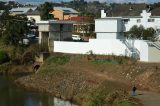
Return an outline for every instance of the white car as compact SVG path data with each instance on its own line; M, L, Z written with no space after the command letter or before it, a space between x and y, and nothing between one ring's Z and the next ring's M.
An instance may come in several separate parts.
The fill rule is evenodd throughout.
M80 36L81 35L72 35L72 39L76 41L82 40Z
M28 34L27 36L28 38L32 38L36 36L37 35L32 34Z

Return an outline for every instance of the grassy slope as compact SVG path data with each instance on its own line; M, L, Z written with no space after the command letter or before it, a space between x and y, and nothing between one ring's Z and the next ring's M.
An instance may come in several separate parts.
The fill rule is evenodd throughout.
M92 62L92 61L93 56L90 58L86 57L88 56L80 55L67 56L65 55L59 55L61 56L57 56L49 58L41 67L38 73L31 76L24 77L17 80L16 82L20 84L29 89L33 88L40 91L47 92L61 98L66 99L77 102L79 104L86 106L101 106L105 105L109 106L112 105L117 106L121 106L122 103L123 105L124 106L134 106L132 102L135 100L129 100L131 99L126 91L127 91L131 88L130 87L127 82L123 81L123 77L117 75L120 65L116 64L112 64L107 62L101 63L96 63ZM87 59L92 59L91 61Z

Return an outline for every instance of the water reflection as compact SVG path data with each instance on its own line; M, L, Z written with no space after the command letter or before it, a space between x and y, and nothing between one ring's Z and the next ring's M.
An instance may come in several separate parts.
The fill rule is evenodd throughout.
M69 103L71 102L65 101L60 100L62 99L55 98L51 96L46 95L46 94L37 93L33 92L27 92L22 89L19 88L14 85L13 84L11 80L9 80L11 79L6 77L0 76L0 106L76 106L76 105Z

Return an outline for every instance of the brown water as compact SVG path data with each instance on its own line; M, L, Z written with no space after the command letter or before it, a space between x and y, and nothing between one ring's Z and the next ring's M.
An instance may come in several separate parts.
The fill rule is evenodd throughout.
M13 84L13 78L2 76L0 76L0 106L77 106L73 104L68 101L64 101L60 99L50 96L49 95L36 92L29 92L24 90L20 88L19 88Z

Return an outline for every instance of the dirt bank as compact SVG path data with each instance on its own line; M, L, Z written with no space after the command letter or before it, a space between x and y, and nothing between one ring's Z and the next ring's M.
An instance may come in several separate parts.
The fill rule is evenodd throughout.
M153 77L151 73L150 75L149 79L146 81L150 81L149 85L145 86L145 81L140 82L138 78L148 72L148 66L154 69L149 71L156 72L158 68L156 66L157 64L146 65L146 63L138 63L134 61L128 59L123 59L124 57L119 61L120 58L114 57L115 62L106 60L110 57L105 57L106 59L104 62L104 56L102 61L98 61L102 59L102 57L98 56L94 57L94 56L89 57L84 55L71 55L73 56L65 55L59 55L50 58L43 64L37 73L30 76L19 78L16 82L17 84L22 86L27 89L32 90L36 90L44 92L48 92L48 93L61 98L73 101L80 105L89 106L93 104L110 106L111 105L129 104L129 106L136 106L141 105L137 100L130 97L128 92L133 84L136 84L138 87L138 89L148 89L155 90L158 84L154 82L156 81L148 80ZM155 86L150 87L151 84ZM156 79L159 84L157 79Z

